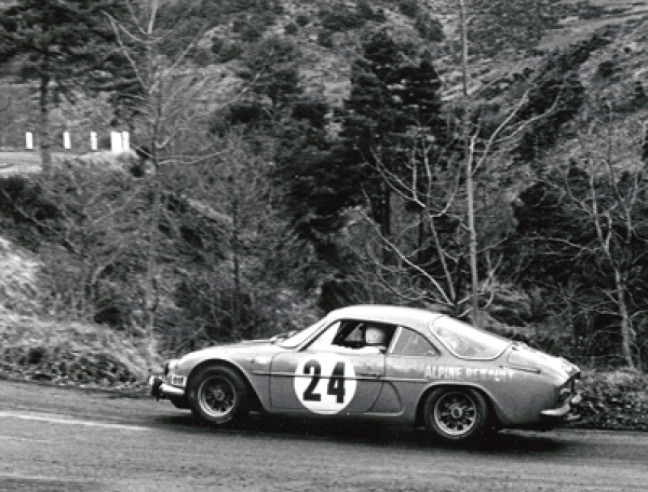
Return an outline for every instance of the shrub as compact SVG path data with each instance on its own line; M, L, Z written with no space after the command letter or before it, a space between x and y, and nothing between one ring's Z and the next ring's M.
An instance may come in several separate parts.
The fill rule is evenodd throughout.
M318 36L317 41L320 46L327 48L333 48L334 44L333 39L333 33L329 31L321 31Z
M612 76L617 72L618 68L617 63L612 60L607 60L600 63L597 70L597 75L604 78L608 78Z
M212 41L212 52L217 55L219 63L225 63L229 61L233 60L239 57L242 53L243 49L239 43L225 40L218 38L214 38Z
M420 15L416 18L415 27L423 39L430 42L439 42L444 40L445 36L442 25L438 20L426 15Z
M399 0L398 5L400 12L404 15L413 19L417 17L419 10L418 2L415 0Z
M295 20L296 24L300 27L304 27L309 24L310 24L310 19L308 16L301 14L303 15L298 15Z
M357 13L352 11L345 7L339 6L341 7L334 10L322 10L319 14L322 26L326 29L335 32L342 32L354 29L359 29L365 25L366 21L362 16Z
M13 176L6 178L0 179L0 219L8 219L12 220L14 225L19 226L25 224L37 224L42 221L51 220L58 218L58 211L54 204L44 198L40 185L35 181L28 177L18 176Z
M289 35L293 36L298 34L299 30L298 26L294 23L290 23L285 26L284 30L286 35Z
M648 376L638 372L619 371L604 373L591 371L584 373L581 384L583 400L581 411L582 420L573 425L582 427L623 430L648 430Z

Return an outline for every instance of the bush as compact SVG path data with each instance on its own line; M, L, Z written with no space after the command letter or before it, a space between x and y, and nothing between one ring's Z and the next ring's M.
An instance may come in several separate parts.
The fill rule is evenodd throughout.
M286 35L289 35L293 36L298 34L299 30L298 26L294 23L290 23L285 26L284 30Z
M42 188L38 182L28 177L18 176L14 176L0 179L0 221L5 220L11 221L13 225L19 227L24 225L31 226L35 224L38 227L41 222L58 218L58 211L55 205L44 197Z
M413 19L417 16L419 12L419 8L417 0L400 0L398 3L398 8L402 14Z
M295 20L296 24L300 27L304 27L309 24L310 24L310 19L308 16L301 14L303 15L298 15Z
M582 419L573 425L580 427L621 430L639 430L648 431L648 376L638 372L619 371L604 373L591 371L584 373L581 383L583 400L581 411Z
M429 42L440 42L444 40L445 36L442 25L438 20L431 17L426 14L422 14L417 17L415 23L415 27L423 39Z
M226 63L237 58L242 54L243 50L242 46L238 43L217 38L212 39L212 52L217 56L219 63Z
M325 30L319 33L317 41L319 45L325 48L333 48L334 44L333 37L333 33Z
M611 60L607 60L600 63L597 70L597 75L604 78L608 78L614 75L618 70L618 65L615 61Z
M342 32L350 30L362 28L366 24L366 19L365 19L357 13L350 10L345 7L341 7L334 10L322 10L319 14L322 26L324 28L333 32Z

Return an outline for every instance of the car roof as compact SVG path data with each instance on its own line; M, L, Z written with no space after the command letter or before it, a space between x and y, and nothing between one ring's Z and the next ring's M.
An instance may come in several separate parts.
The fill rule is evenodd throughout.
M353 305L330 312L329 316L338 319L355 319L401 325L420 330L425 330L436 319L446 315L443 314L418 308L390 305Z

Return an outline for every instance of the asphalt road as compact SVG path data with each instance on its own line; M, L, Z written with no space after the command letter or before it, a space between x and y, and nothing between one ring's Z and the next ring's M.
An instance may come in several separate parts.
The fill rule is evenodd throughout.
M409 491L555 491L559 490L648 491L648 433L639 433L560 430L547 433L516 432L499 434L488 443L465 449L444 446L430 440L424 431L377 428L373 425L340 425L255 417L235 428L214 430L198 426L189 413L150 398L124 398L104 393L0 381L0 491L58 492L115 491Z

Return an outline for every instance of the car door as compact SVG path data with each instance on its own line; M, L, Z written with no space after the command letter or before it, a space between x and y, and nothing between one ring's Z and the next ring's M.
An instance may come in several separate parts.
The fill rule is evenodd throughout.
M385 353L362 346L362 341L353 339L366 329L367 324L359 321L341 321L334 322L318 338L307 346L297 351L280 353L272 359L270 371L270 392L271 406L276 409L313 412L319 414L356 413L369 411L376 401L382 386L385 373Z
M422 391L429 385L431 368L439 361L440 353L428 339L416 331L402 326L398 331L392 345L391 350L386 362L385 377L396 393L397 397L391 399L405 405L409 402L416 403ZM387 402L381 402L381 406L385 406ZM390 392L384 392L386 397Z

